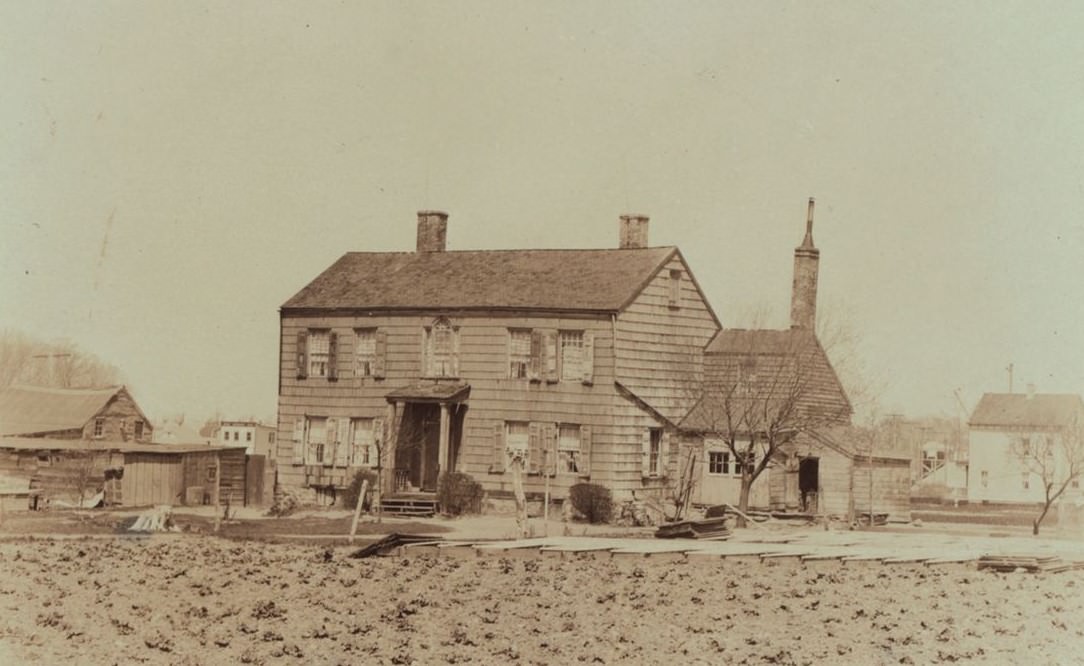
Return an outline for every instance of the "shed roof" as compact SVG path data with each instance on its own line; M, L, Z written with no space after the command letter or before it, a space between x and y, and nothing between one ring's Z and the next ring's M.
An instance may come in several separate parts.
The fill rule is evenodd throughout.
M639 293L646 284L677 251L674 247L630 249L550 250L510 250L389 253L352 252L344 255L283 305L283 310L309 309L509 309L567 311L619 311Z
M201 444L154 444L142 442L131 442L107 440L53 439L37 437L2 437L0 441L0 449L52 451L86 451L127 453L180 454L196 452L209 452L233 450L245 451L245 446L229 446Z
M1084 415L1084 402L1078 394L1035 394L1031 395L1016 393L985 393L969 418L970 426L1005 427L1063 427L1071 424L1074 420Z
M824 350L814 334L802 329L777 330L767 329L726 329L716 334L705 350L705 392L681 424L681 428L710 431L718 427L728 412L733 416L758 405L778 415L785 403L792 403L795 415L791 419L797 424L844 424L849 422L852 412L849 399Z
M80 429L99 412L119 393L125 390L123 386L92 389L66 389L24 386L13 386L0 390L0 435L32 434L76 429Z

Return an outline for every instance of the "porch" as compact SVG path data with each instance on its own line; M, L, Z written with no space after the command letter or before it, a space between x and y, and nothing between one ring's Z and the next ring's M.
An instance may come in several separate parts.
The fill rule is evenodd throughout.
M438 480L441 473L455 470L462 442L463 425L468 407L466 403L471 387L464 382L436 382L414 385L394 390L386 395L389 411L388 458L392 463L392 472L385 481L385 508L395 499L403 499L403 504L411 508L435 501Z

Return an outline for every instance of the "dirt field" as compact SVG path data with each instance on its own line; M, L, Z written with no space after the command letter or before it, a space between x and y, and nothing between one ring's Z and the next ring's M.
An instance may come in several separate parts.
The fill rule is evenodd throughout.
M529 559L480 558L467 560L421 556L359 560L346 558L351 549L241 542L189 535L148 540L37 540L0 543L0 663L161 664L258 663L368 664L513 663L701 663L852 664L965 662L992 663L1080 663L1084 658L1084 571L1041 575L956 572L876 565L819 571L760 563Z

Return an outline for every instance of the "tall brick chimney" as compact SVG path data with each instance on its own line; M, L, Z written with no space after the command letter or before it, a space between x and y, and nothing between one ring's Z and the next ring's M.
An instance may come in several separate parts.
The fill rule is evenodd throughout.
M648 247L648 227L649 217L645 215L633 214L620 215L620 249L635 249Z
M792 289L791 328L814 331L816 323L816 309L819 256L819 250L814 245L812 234L814 207L814 200L811 196L808 203L807 224L805 236L800 246L794 250L794 272Z
M446 248L446 234L448 214L442 211L424 210L418 212L416 251L420 253L425 252L443 252Z

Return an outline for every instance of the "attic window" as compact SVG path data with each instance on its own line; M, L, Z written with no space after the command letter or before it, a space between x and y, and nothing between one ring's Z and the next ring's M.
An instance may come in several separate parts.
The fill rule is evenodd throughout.
M94 425L93 435L95 438L99 438L103 437L104 433L105 418L95 418Z
M668 306L673 309L679 309L681 302L681 271L676 269L669 272L669 289Z
M142 420L138 419L134 421L133 432L134 430L134 438L138 440L143 438L144 424Z

